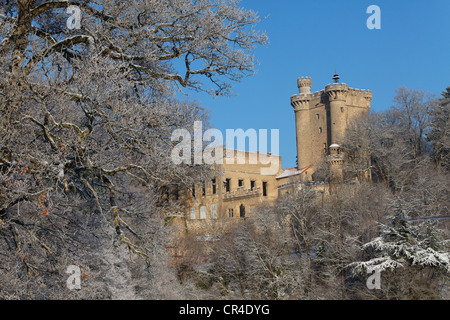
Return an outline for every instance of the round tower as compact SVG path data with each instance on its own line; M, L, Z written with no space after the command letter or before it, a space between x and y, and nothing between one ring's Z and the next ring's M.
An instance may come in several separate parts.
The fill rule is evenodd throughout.
M335 82L326 86L325 91L328 98L329 104L329 119L330 139L331 144L337 144L341 143L343 138L344 138L347 125L347 117L348 111L346 105L346 101L349 89L347 84L341 84L335 81L340 79L336 73L333 78Z
M302 78L304 77L298 79L299 94L291 97L291 104L294 109L295 115L296 131L297 155L298 169L302 169L310 165L311 165L311 140L307 133L309 132L311 124L310 121L310 102L312 97L311 90L311 78Z

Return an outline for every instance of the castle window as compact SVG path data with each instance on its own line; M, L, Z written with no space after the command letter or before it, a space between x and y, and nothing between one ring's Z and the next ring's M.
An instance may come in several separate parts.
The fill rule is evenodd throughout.
M216 194L217 191L216 186L216 179L214 179L216 178L212 179L212 193L215 194Z
M239 187L243 187L244 181L241 179L238 180L238 185Z
M267 196L267 182L263 182L263 189L262 187L263 191L263 196Z
M191 191L193 198L197 197L196 196L195 184L194 186L193 184Z
M228 213L230 218L234 217L234 211L231 207L229 210L228 208Z
M322 131L322 127L319 127L319 133L322 133L323 129Z
M231 182L230 184L231 179L227 178L225 181L225 188L226 192L230 192L230 186Z
M205 183L203 183L202 188L202 195L205 196L206 194L206 187Z
M217 205L215 204L211 204L211 219L217 219Z
M206 219L206 208L205 206L201 206L200 209L200 219Z
M320 116L317 112L316 117L317 120L318 118L319 120Z
M343 114L344 111L344 107L341 107L341 111Z
M195 218L196 220L196 215L195 208L191 207L193 208L190 208L190 219L194 220Z
M251 189L253 190L255 187L255 182L253 179L251 182L250 180Z
M242 203L239 208L240 216L241 218L245 218L245 207Z

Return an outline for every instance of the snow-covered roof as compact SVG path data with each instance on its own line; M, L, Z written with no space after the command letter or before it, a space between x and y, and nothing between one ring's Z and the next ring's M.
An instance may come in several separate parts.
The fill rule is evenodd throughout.
M279 178L283 178L295 175L300 173L300 170L299 170L295 168L291 168L284 170L281 174L276 177L277 179Z
M297 175L302 173L308 169L310 168L308 167L301 169L300 170L296 168L290 168L286 169L280 174L276 177L278 179L292 176Z

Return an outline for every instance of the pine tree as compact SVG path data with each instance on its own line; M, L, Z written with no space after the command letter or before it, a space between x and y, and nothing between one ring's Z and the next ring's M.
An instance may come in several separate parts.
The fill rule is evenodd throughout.
M439 239L438 231L432 222L423 222L419 224L413 224L408 221L408 210L402 200L396 199L394 206L395 212L390 225L380 225L381 230L380 235L371 241L363 245L363 249L368 250L372 249L376 256L371 259L363 262L356 262L349 265L355 273L366 270L370 267L381 272L390 269L395 269L410 266L430 267L439 269L445 273L450 274L450 260L449 253L444 250L448 242Z
M441 94L444 99L449 99L450 97L450 86L446 88Z

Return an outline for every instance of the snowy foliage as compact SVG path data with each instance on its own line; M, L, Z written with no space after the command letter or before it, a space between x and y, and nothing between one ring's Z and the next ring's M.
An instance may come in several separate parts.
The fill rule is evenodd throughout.
M395 269L407 266L431 267L436 268L450 274L450 264L449 253L441 250L446 247L447 241L439 239L436 229L432 222L425 222L418 224L413 224L407 221L406 211L403 207L401 201L397 199L395 203L396 211L395 216L393 217L391 225L386 225L380 224L381 234L368 243L364 244L362 248L368 251L372 250L376 252L376 257L364 262L356 262L349 265L354 268L354 272L360 272L370 267L380 271L384 271L388 269Z

